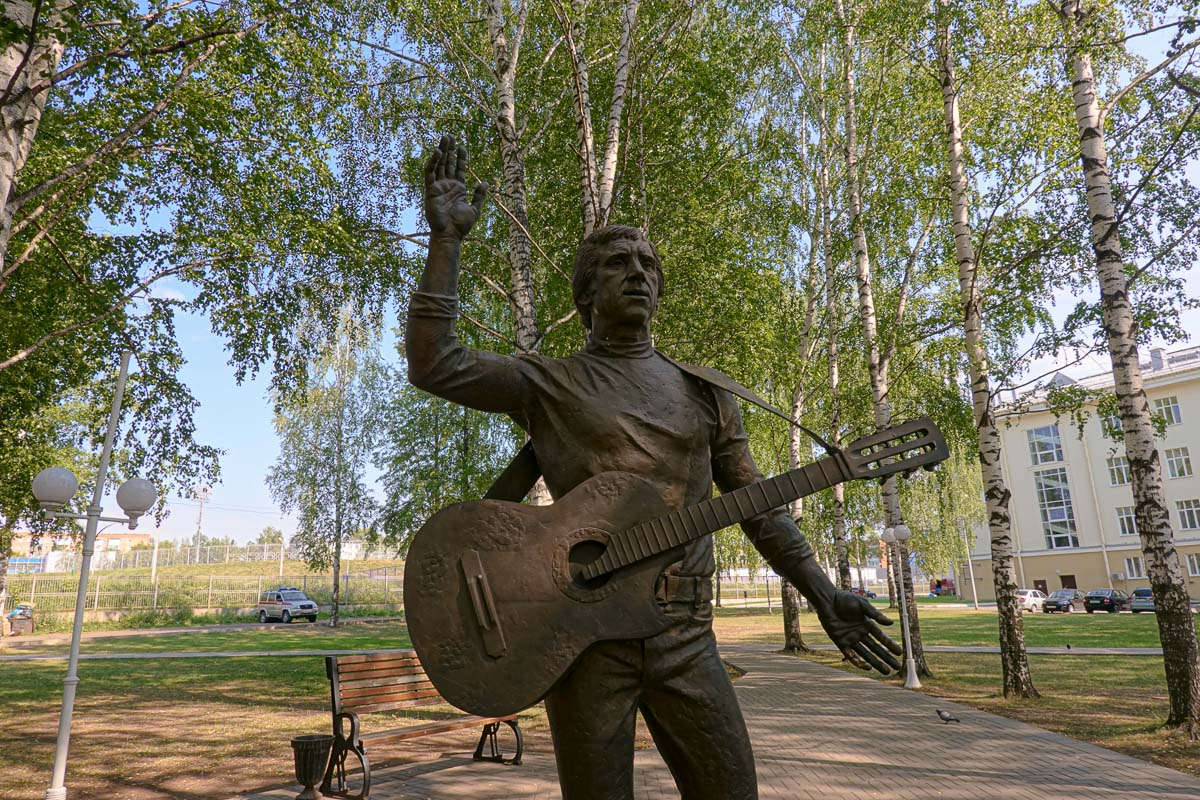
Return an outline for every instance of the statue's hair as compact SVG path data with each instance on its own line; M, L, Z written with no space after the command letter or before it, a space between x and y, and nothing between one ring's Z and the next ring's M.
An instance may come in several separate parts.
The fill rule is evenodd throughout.
M572 297L584 325L589 331L592 326L591 312L593 287L599 252L612 242L624 240L646 241L655 255L654 269L658 276L659 298L663 291L663 278L658 251L645 235L641 229L622 225L610 225L594 231L584 239L577 251L574 262L571 281Z

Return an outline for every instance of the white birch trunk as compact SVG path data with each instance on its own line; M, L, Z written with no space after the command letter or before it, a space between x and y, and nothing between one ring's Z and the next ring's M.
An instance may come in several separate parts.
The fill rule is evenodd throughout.
M516 61L509 48L503 4L503 0L488 0L487 21L495 65L496 115L494 121L499 137L503 182L501 189L502 202L509 216L509 233L510 301L514 316L514 338L518 352L522 354L536 352L540 341L532 277L532 246L529 230L527 189L523 155L517 135L515 85Z
M820 196L821 235L823 240L824 282L826 317L829 330L827 353L830 401L829 440L835 446L841 445L839 348L837 338L839 327L835 321L841 318L835 263L833 256L831 210L832 203L829 165L832 160L826 93L826 53L823 45L819 59L818 82L819 103L818 108L819 126L821 133L821 148L818 175L818 192ZM851 588L845 516L845 486L837 483L833 488L833 515L832 536L839 587L847 591Z
M514 319L514 341L519 354L537 353L541 339L537 318L532 272L532 240L529 232L528 199L526 176L516 120L515 82L519 39L510 50L506 28L504 0L487 0L487 25L493 51L496 100L496 115L494 121L498 134L502 171L501 201L508 214L510 284L509 297ZM528 495L533 505L549 505L551 498L543 479L539 479ZM523 31L528 7L523 0L519 5L519 31Z
M888 394L888 366L881 357L873 292L871 267L864 223L857 148L856 92L853 59L855 50L856 25L848 17L843 0L835 0L835 6L838 18L844 29L843 79L845 96L845 150L847 194L859 299L858 306L867 348L868 369L871 380L874 421L878 430L891 425L892 410ZM931 675L923 653L906 545L898 543L899 556L897 570L900 577L900 588L912 602L907 603L908 619L914 659L921 676ZM902 522L895 475L884 480L881 492L886 526L895 527Z
M73 12L72 4L63 3L47 8L48 4L27 2L20 0L6 0L2 13L6 21L16 22L23 31L30 32L36 16L36 29L32 29L32 38L9 45L0 56L0 276L4 276L15 208L10 201L16 196L16 184L29 156L49 93L51 81L64 51L67 15Z
M1120 410L1125 448L1131 472L1136 521L1154 598L1170 703L1168 726L1183 728L1190 739L1200 738L1200 653L1184 577L1174 541L1149 406L1144 390L1136 338L1137 328L1131 305L1115 203L1112 196L1103 121L1095 87L1091 55L1081 44L1088 14L1077 0L1068 0L1059 10L1069 44L1073 46L1066 64L1071 75L1093 249L1099 281L1102 321L1113 370L1114 388Z
M576 0L574 17L567 19L564 12L559 12L559 19L568 42L568 52L571 58L574 103L584 236L609 224L612 209L621 139L621 130L632 65L631 50L637 23L639 0L626 0L622 20L622 31L616 54L613 95L608 109L603 156L598 158L592 118L593 111L589 83L589 69L584 43L586 32L582 23L585 12L583 0Z
M1008 489L1002 471L1000 438L996 425L990 387L988 356L983 336L982 312L977 261L970 222L964 151L948 16L950 0L940 0L941 14L937 34L940 79L947 139L953 227L973 409L975 417L982 480L988 512L994 584L998 607L1003 692L1005 696L1034 697L1039 696L1032 682L1017 594L1018 586L1014 564Z

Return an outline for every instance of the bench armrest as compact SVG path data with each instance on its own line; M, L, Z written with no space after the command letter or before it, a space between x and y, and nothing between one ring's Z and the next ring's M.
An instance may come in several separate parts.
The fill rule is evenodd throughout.
M346 742L350 748L356 748L360 746L360 736L361 732L359 716L355 713L344 711L333 715L333 733L336 739ZM349 722L349 735L345 734L344 725Z

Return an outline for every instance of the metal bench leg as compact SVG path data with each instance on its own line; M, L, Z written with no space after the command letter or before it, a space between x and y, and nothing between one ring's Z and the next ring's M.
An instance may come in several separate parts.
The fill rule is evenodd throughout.
M324 780L320 787L320 793L348 800L367 800L370 791L371 777L369 760L363 746L354 747L350 746L338 747L339 742L335 741L335 750L331 756ZM352 753L358 760L362 769L362 787L356 794L348 791L346 760ZM336 788L333 784L336 777Z
M503 721L512 729L515 739L515 755L510 759L504 759L498 741L497 734L501 723L490 723L484 726L476 749L473 755L474 761L485 760L512 765L520 765L523 752L523 735L518 726L518 721L516 719ZM490 755L484 755L485 742L488 746Z

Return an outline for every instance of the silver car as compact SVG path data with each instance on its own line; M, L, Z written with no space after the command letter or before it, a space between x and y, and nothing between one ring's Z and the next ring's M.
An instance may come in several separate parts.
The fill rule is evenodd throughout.
M1045 594L1039 590L1033 589L1022 589L1017 592L1018 598L1018 607L1019 611L1042 612L1044 606L1044 602L1047 598Z
M1133 589L1130 598L1130 608L1133 613L1138 613L1144 611L1155 612L1155 604L1152 589L1147 587Z
M283 587L265 592L260 597L257 609L257 616L260 623L264 623L271 619L278 619L286 624L296 618L305 618L311 622L316 622L318 611L317 604L302 591L294 587Z

